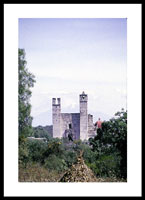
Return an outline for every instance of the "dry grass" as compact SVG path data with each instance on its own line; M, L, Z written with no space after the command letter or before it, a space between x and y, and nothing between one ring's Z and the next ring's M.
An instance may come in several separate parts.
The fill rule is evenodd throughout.
M124 179L113 177L107 177L105 178L97 178L97 182L128 182Z
M92 171L86 166L82 160L80 161L82 162L75 164L77 165L72 165L72 167L68 170L65 172L60 173L55 170L52 170L50 171L39 164L38 163L34 164L30 164L25 167L21 165L19 165L19 182L127 182L127 181L123 179L119 179L115 177L97 178L93 175Z
M59 173L54 170L52 170L50 171L43 167L38 164L30 164L32 165L27 165L27 166L25 169L23 166L19 166L19 182L58 182L58 181L63 174L61 173Z

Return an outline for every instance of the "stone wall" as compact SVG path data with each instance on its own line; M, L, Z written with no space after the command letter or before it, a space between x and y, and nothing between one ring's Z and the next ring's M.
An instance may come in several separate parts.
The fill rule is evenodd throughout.
M96 135L95 127L93 123L93 115L88 114L88 138L93 137Z
M68 132L71 130L73 135L73 139L77 140L79 139L83 140L87 140L90 136L91 137L95 136L95 132L93 122L93 116L89 114L88 116L88 110L87 106L88 100L88 96L83 92L80 96L80 113L61 113L61 99L59 98L53 98L52 101L52 107L53 131L53 137L57 137L59 138L63 137L67 137Z
M60 124L61 134L64 138L65 136L66 130L71 129L72 129L72 133L74 137L74 139L79 139L80 137L80 114L78 113L61 113L61 126Z

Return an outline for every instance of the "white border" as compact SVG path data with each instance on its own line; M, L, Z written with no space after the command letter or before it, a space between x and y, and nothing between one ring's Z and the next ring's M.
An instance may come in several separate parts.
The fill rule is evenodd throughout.
M55 5L51 4L5 4L4 7L4 195L7 196L141 196L141 125L139 122L135 127L136 120L141 121L141 4L109 4L104 5L102 4L59 4ZM128 48L127 52L128 66L128 91L127 95L128 109L128 183L46 183L19 183L18 180L18 107L18 89L17 85L18 77L17 61L18 43L18 18L127 18L127 44Z

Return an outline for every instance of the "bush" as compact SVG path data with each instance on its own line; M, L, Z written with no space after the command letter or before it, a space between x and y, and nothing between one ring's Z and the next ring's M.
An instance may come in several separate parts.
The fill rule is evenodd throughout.
M110 176L110 174L112 174L125 179L127 178L127 110L125 113L123 109L122 110L122 111L115 114L116 118L113 118L109 121L103 123L102 126L102 131L100 128L97 132L97 136L96 134L95 138L90 138L89 141L92 151L97 152L98 156L97 157L97 161L92 165L94 169L95 163L97 167L97 171L95 167L95 169L101 176L105 175L106 176Z
M62 147L61 143L62 144L61 140L57 138L53 138L47 142L47 147L45 151L44 150L43 155L44 159L48 157L50 157L48 156L52 154L59 155L62 153L63 150Z
M67 169L67 164L64 159L62 159L57 156L53 154L51 155L46 159L45 160L44 165L47 169L51 170L55 170L59 172L59 171L63 171Z
M34 127L33 130L33 136L36 138L46 138L47 140L51 140L52 139L51 134L47 133L49 132L47 131L46 130L44 127L38 126L39 127Z
M67 165L67 167L69 167L74 163L76 163L77 159L77 153L72 151L64 151L62 155L61 154L61 159L62 157L65 161Z
M84 149L83 153L83 157L86 163L86 164L91 163L92 163L96 162L98 154L97 152L93 152L90 148L91 147L86 146Z
M98 171L97 176L105 176L110 177L119 175L120 170L119 166L120 162L120 157L117 156L113 154L109 155L104 155L100 156L98 160L96 162L96 166L98 167Z
M77 158L77 153L73 150L71 146L68 146L61 141L63 140L56 138L52 138L52 139L46 142L37 140L27 140L27 155L29 159L29 162L41 163L39 164L43 165L49 169L56 169L57 171L61 170L60 171L64 170L72 165L72 163L76 162Z
M27 144L29 153L29 158L31 162L39 162L39 163L43 161L44 157L43 158L44 153L47 149L47 143L43 142L45 141L33 140L28 140Z
M26 166L26 165L28 162L30 158L29 157L29 153L27 145L27 139L23 136L19 136L19 164L21 164L25 166Z

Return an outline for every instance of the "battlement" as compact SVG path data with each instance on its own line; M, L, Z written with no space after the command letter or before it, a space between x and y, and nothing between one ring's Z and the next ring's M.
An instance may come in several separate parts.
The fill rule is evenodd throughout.
M52 104L53 106L58 105L62 104L61 103L61 98L52 98Z

